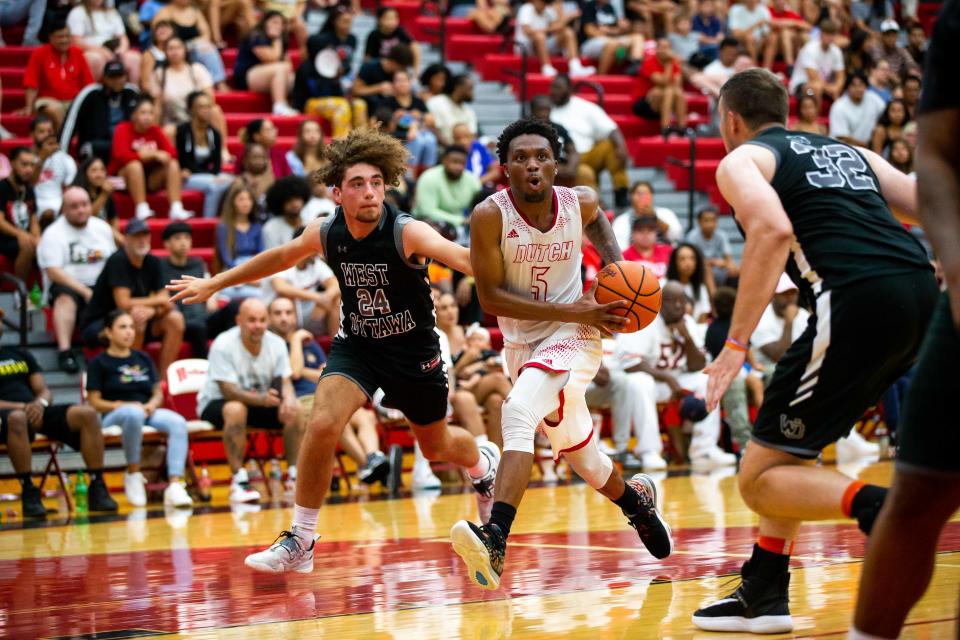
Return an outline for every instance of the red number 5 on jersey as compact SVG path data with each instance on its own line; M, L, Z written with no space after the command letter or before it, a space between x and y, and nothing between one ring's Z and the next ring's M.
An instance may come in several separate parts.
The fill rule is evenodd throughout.
M541 301L546 301L548 292L548 283L544 278L551 267L534 266L530 268L532 273L531 280L531 287L534 300Z

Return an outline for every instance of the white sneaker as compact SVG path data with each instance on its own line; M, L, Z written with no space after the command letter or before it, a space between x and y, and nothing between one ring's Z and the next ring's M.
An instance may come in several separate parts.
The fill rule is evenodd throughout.
M195 217L195 212L185 209L181 206L182 207L171 207L169 213L170 219L179 221L189 219Z
M257 490L251 488L249 483L244 483L232 482L230 489L229 502L246 503L259 502L261 495Z
M147 500L145 486L145 479L140 471L132 473L127 473L124 477L124 489L127 500L130 505L134 507L145 507Z
M691 466L693 470L704 471L721 467L736 465L737 459L735 455L723 451L718 447L714 447L699 455L691 459Z
M862 458L879 456L880 450L879 444L869 442L864 439L856 430L852 430L848 436L838 440L836 444L836 452L838 460L850 460Z
M412 490L419 490L437 489L441 488L441 480L433 473L429 463L425 461L422 463L415 463L412 476Z
M475 489L480 521L484 523L489 520L494 500L494 485L501 453L495 443L487 441L479 445L478 449L481 456L487 457L489 462L488 472L479 478L470 478Z
M7 140L16 137L11 132L1 125L0 126L0 140ZM1 44L0 44L0 46L6 46Z
M284 116L296 116L301 115L300 112L293 108L288 104L284 102L278 102L273 105L272 111L273 115Z
M187 492L184 483L180 482L171 482L164 491L164 505L179 508L187 508L192 507L193 503L192 499Z
M655 471L667 469L667 463L658 452L646 452L639 455L643 471Z
M268 549L248 555L245 560L245 565L254 570L267 573L279 573L290 572L307 573L312 572L314 551L315 545L320 536L315 535L308 548L305 544L293 531L283 531Z
M152 218L156 216L155 212L144 202L144 206L137 206L135 212L135 218L142 220L146 220Z
M572 59L569 64L570 78L577 77L587 76L595 74L596 70L595 66L583 66L578 59Z
M556 68L549 64L547 64L542 66L541 70L541 74L548 77L552 77L557 76L558 72Z

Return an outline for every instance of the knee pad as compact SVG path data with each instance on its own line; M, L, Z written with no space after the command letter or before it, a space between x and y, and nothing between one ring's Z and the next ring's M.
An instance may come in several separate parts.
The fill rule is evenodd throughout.
M533 454L534 450L534 438L536 429L539 424L540 419L525 400L511 394L502 406L502 424L503 451L518 451Z
M503 451L515 450L533 454L535 432L542 419L557 409L559 405L559 394L567 380L567 376L550 373L534 368L527 368L519 376L513 388L502 406L502 435L504 444Z
M591 440L585 447L573 452L566 452L564 455L577 474L594 489L601 489L609 479L613 469L613 464L610 458L599 450L595 441Z

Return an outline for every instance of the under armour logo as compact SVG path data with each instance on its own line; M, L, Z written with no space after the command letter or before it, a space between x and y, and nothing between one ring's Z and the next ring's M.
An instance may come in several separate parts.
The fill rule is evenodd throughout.
M780 428L781 432L786 438L794 440L802 439L805 433L805 425L800 418L788 419L786 415L781 414L780 419Z
M511 229L507 235L508 240L509 239L514 238L519 238L519 234L517 233L516 229Z
M338 248L338 253L340 253L342 254L347 252L347 247L342 245L338 245L337 250Z

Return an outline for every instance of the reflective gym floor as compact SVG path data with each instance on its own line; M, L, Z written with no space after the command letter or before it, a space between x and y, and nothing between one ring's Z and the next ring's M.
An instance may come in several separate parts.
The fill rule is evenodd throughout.
M521 638L719 638L724 636L694 631L688 619L700 603L733 590L740 565L748 557L755 535L755 519L741 501L731 471L696 476L680 470L658 478L665 516L673 528L676 550L666 561L656 561L645 550L616 507L581 483L530 487L510 537L503 585L498 592L483 591L470 584L446 537L453 521L477 513L472 492L458 489L386 500L378 491L326 506L321 513L313 574L259 575L243 567L245 554L268 543L291 522L290 499L231 511L224 488L216 489L212 506L196 507L191 514L165 512L161 506L131 512L118 494L122 513L70 522L52 516L46 524L24 523L5 514L0 531L0 638L336 638L340 639ZM851 618L865 541L853 523L836 521L805 525L792 562L791 603L798 637L843 638ZM904 638L956 638L957 585L960 580L960 522L954 522L944 532L931 588L910 616ZM841 470L885 485L891 476L891 462Z

